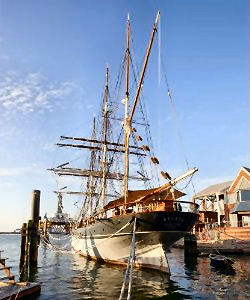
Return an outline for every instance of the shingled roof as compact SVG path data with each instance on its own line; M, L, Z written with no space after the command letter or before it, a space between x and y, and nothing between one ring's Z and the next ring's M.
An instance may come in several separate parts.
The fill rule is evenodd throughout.
M247 201L243 201L238 203L232 211L231 213L235 213L242 212L240 213L246 212L250 212L250 202L249 200Z

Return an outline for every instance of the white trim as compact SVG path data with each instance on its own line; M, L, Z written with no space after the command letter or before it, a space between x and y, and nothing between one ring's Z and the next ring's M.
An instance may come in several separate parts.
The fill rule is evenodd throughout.
M134 232L137 234L142 234L159 233L189 233L189 231L145 231L143 232ZM82 235L80 238L79 235L81 234L73 235L75 234L71 235L75 238L81 239L88 238L97 238L102 237L104 238L112 236L112 234L108 235L91 235L93 236L87 235ZM117 236L133 235L131 234L133 233L117 233L119 234L115 234L114 237Z
M237 179L240 174L241 171L243 171L250 176L250 173L246 170L248 169L244 169L246 168L242 166L239 170L235 178L229 188L228 191L229 192L231 193L231 191L230 191Z

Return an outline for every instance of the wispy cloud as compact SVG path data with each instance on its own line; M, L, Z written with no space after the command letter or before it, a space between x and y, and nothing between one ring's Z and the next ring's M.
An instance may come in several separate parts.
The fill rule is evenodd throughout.
M38 167L34 165L34 166L17 167L13 168L0 168L0 177L16 177L28 175L43 176L47 171L44 169L38 168Z
M42 182L42 184L46 184L46 186L50 186L55 184L55 179L51 176L49 176L49 172L47 171L45 167L37 166L34 163L33 165L20 167L4 168L0 168L0 183L1 191L7 190L9 188L14 188L21 191L24 184L24 182L26 186L32 185L31 186L35 185L39 186Z
M11 112L31 113L38 110L42 110L53 111L54 106L59 104L64 97L69 95L75 92L78 87L75 83L71 81L57 82L49 82L48 78L39 72L35 73L29 73L24 76L14 71L12 71L7 73L5 77L0 78L0 105L4 108L6 113Z
M240 165L248 166L249 164L250 157L249 154L245 153L244 154L240 154L235 157L233 157L233 161L237 162Z
M201 178L195 179L195 187L197 191L199 191L211 185L218 184L223 182L230 181L234 179L233 176L219 176L217 177L213 177Z
M7 61L10 59L9 55L5 54L1 54L0 56L0 60Z

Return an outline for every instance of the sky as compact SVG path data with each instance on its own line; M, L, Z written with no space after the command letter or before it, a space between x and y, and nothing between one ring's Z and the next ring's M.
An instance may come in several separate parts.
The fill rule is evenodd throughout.
M249 1L245 0L161 0L109 0L105 1L89 0L42 0L35 1L21 0L0 0L0 231L14 230L29 218L31 192L35 189L41 190L41 215L54 213L56 209L56 195L52 192L68 183L51 174L47 169L66 161L77 159L85 154L78 149L74 152L58 149L55 145L61 135L89 136L92 119L97 112L104 90L106 63L110 65L110 87L114 88L125 47L125 30L127 14L130 14L134 52L137 63L141 66L157 10L161 11L160 30L153 46L144 84L143 91L149 116L155 152L164 169L176 177L186 169L185 157L190 165L200 168L193 180L196 192L212 184L233 179L242 165L249 167L250 152L249 137ZM75 208L73 198L64 199L64 209L73 215ZM174 113L168 99L165 76L167 77L176 113ZM191 190L187 196L193 196Z

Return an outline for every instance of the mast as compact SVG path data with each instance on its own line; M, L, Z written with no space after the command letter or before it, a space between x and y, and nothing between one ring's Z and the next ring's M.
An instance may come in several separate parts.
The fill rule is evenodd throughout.
M106 182L107 164L107 140L108 120L108 99L109 93L108 80L109 72L109 68L107 65L106 70L106 82L105 86L104 105L104 119L103 138L103 147L102 166L102 180L101 199L101 205L102 209L104 207L104 203L106 192L106 186L107 180Z
M149 57L153 41L155 34L160 13L158 12L149 41L145 58L132 108L131 113L129 107L129 84L130 62L130 22L129 15L127 19L126 42L126 61L125 96L123 102L125 106L124 125L124 144L118 142L116 143L108 141L108 137L109 113L108 109L109 87L109 67L106 68L106 73L105 92L103 102L103 115L102 138L98 141L94 135L91 139L87 138L61 136L61 140L69 140L85 142L80 144L74 143L57 143L56 145L60 147L69 147L87 149L92 152L91 160L94 161L94 155L95 151L102 151L100 166L96 171L91 164L89 169L83 169L67 167L69 162L61 164L55 168L49 169L60 176L75 176L88 177L89 182L87 195L93 195L89 197L88 202L92 202L91 197L95 197L94 188L95 178L101 179L100 207L103 208L105 205L104 201L107 194L107 180L114 180L123 181L123 189L125 206L126 206L128 194L128 179L147 181L150 179L138 172L139 176L129 176L129 155L146 156L144 147L129 146L130 137L132 130L131 126L133 121L133 117L140 94ZM107 160L108 156L108 152L112 152L125 153L124 162L124 174L118 173L111 173L108 169L108 164Z
M58 198L57 213L57 214L61 214L62 212L63 207L62 202L62 194L60 192L57 194Z
M126 207L128 192L128 187L129 165L129 143L131 132L131 125L136 106L139 98L146 69L153 42L155 34L157 30L157 24L160 16L160 12L158 11L150 38L149 43L147 48L147 52L145 57L136 93L133 104L132 110L130 116L128 111L129 89L129 42L130 28L129 17L127 23L127 39L126 62L126 84L125 89L126 87L125 102L125 119L124 123L125 137L125 151L124 174L124 203Z
M94 185L92 172L91 172L89 178L89 196L90 214L91 215L92 215L93 205L93 192L95 187ZM93 171L94 171L95 155L95 150L91 150L90 170ZM96 119L94 116L93 120L93 124L92 139L96 138L95 137L96 127Z
M124 135L125 141L124 140L125 149L124 147L125 152L124 161L124 172L123 191L125 204L125 206L127 202L128 190L128 186L129 166L129 141L130 131L131 129L129 125L129 69L130 49L130 23L129 16L128 14L127 23L127 32L126 37L127 41L126 54L126 71L125 92L125 97L124 102L125 108L124 125L124 129L125 133Z
M139 97L141 90L144 77L148 61L154 38L155 34L155 33L157 30L157 24L160 16L160 12L158 11L155 22L153 28L148 46L146 55L144 61L144 62L140 76L140 77L136 93L134 100L132 109L131 114L129 120L130 126L131 124L135 110Z

